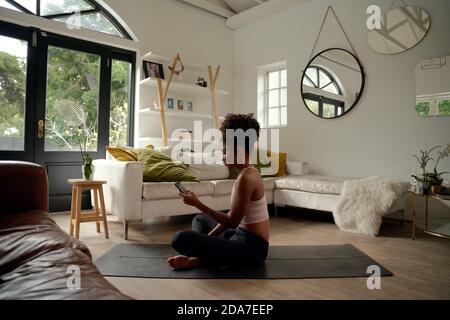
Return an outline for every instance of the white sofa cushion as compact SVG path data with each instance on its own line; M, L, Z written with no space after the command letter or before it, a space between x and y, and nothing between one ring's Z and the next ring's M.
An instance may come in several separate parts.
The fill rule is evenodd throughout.
M287 173L288 175L299 176L304 176L309 174L309 167L308 163L295 161L287 161L286 165Z
M172 199L179 198L179 191L175 186L175 182L147 182L143 184L142 197L146 200L151 200ZM213 195L215 186L212 182L206 181L200 182L181 182L188 190L195 192L199 196Z
M201 181L205 181L225 179L229 178L229 172L228 168L224 165L218 164L210 164L212 165L204 164L189 164L189 170L193 176L197 177Z
M173 160L172 154L173 148L169 146L164 146L166 147L155 147L154 150L159 152L165 155Z
M185 204L180 197L175 199L161 199L154 201L142 200L142 219L156 218L164 216L172 216L181 215L196 214L199 210L196 208ZM202 196L198 198L208 207L215 208L215 198L211 196Z
M229 169L223 163L221 156L217 155L214 157L206 153L198 153L184 152L181 156L181 161L189 166L189 171L196 177L201 181L220 180L224 179L228 179L229 175Z
M233 187L236 180L226 179L228 180L219 180L211 181L215 186L215 190L214 194L215 196L222 195L230 195Z
M288 206L309 209L331 212L333 211L336 203L340 196L333 194L324 194L307 192L296 190L279 189L275 189L274 194L274 204L277 206Z
M344 181L352 178L336 177L323 176L313 175L308 176L290 176L279 178L275 183L277 189L281 189L301 191L314 193L325 194L332 194L337 195L341 194L342 189Z
M234 184L236 180L232 180L229 179L225 180L220 180L210 181L215 184L215 191L214 195L216 196L225 195L230 195L232 191ZM275 182L276 178L269 177L271 178L265 178L263 179L266 191L273 191L275 188Z

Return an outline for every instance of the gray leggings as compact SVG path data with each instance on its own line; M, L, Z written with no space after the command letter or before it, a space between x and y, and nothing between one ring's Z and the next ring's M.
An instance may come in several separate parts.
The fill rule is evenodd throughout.
M217 265L235 267L256 267L264 263L265 259L267 258L269 245L267 241L259 236L243 228L229 229L225 231L217 237L212 237L207 234L218 225L210 216L199 214L192 220L192 231L185 231L177 233L172 240L172 247L178 252L183 255L191 257L196 257L204 259L209 263Z

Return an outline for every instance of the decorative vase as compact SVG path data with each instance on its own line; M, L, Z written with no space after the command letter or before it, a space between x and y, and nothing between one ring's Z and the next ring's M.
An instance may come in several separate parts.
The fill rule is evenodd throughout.
M429 189L429 183L425 182L419 182L418 185L418 193L424 195L428 195Z
M431 194L433 195L437 195L441 194L442 190L442 186L440 185L434 185L436 186L431 186Z
M83 164L82 169L82 176L84 180L88 181L92 181L93 179L93 168L92 164Z

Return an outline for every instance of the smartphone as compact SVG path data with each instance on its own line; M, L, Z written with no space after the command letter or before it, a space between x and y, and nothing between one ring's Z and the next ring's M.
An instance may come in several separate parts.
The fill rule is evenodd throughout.
M186 193L186 191L187 191L181 183L182 182L179 182L175 183L175 185L180 192L182 193Z

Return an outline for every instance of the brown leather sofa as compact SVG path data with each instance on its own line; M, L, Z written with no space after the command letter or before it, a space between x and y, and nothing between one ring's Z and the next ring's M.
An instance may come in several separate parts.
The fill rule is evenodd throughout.
M21 162L6 162L0 161L0 299L74 299L81 300L104 299L131 299L121 293L103 278L93 263L89 249L82 243L71 237L57 226L48 214L48 188L46 172L42 167L34 164Z

